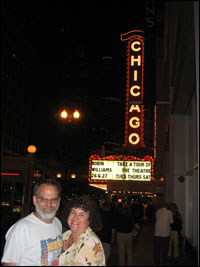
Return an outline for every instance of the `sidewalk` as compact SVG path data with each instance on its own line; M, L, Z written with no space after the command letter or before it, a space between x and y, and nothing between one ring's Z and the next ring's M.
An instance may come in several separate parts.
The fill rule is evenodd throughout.
M138 236L135 240L133 238L133 266L155 266L153 255L154 255L154 247L153 243L154 227L153 225L145 224L146 225L142 225L141 228L140 232Z
M132 266L155 266L153 255L154 249L153 243L154 225L147 224L143 224L141 227L139 235L135 238L133 240L133 262ZM186 243L184 252L182 256L180 257L178 262L170 261L168 266L198 266L198 258L196 253L192 250L190 246ZM118 266L118 255L116 237L115 235L114 243L111 246L111 256L107 263L107 266Z

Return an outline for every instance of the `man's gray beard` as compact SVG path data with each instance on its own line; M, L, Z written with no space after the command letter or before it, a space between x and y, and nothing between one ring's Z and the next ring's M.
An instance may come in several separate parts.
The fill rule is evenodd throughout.
M38 202L36 202L36 206L35 207L37 215L43 220L53 220L53 218L54 218L59 207L59 202L56 208L52 207L40 207L39 209ZM52 212L50 213L43 212L43 209L52 209Z

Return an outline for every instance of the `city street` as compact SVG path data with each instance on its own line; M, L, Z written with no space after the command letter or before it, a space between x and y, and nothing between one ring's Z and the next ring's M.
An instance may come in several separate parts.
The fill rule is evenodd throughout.
M133 240L133 265L131 266L155 266L154 260L153 257L153 241L154 225L152 224L143 224L140 231L139 235L135 238ZM178 262L174 262L170 261L168 266L197 266L198 264L197 253L195 254L191 247L186 243L185 250L183 254L180 258ZM116 236L115 237L114 242L111 247L111 256L109 260L108 261L107 266L118 266L118 253L117 249Z
M175 263L173 258L168 259L168 266L198 266L199 240L199 1L102 1L92 2L59 0L55 1L17 0L1 1L2 18L1 75L2 80L1 151L1 256L3 252L6 232L19 218L25 219L41 203L60 204L56 211L64 227L52 237L53 231L44 231L45 237L39 236L36 244L34 235L32 239L35 244L32 248L29 236L23 228L23 234L16 237L16 244L29 244L24 252L21 247L11 244L15 252L9 249L7 261L20 265L19 259L26 259L31 262L26 251L31 251L31 255L39 255L38 262L31 264L50 266L60 253L62 232L67 226L66 214L62 211L68 201L77 196L87 195L95 200L97 205L102 209L104 199L111 203L110 208L113 213L124 203L132 205L133 220L129 220L129 227L117 228L117 223L111 224L120 232L131 232L133 222L141 222L139 233L133 240L133 252L131 246L132 238L129 234L128 264L132 266L155 266L154 257L154 224L155 212L164 202L176 207L174 211L170 208L173 214L174 224L179 219L179 227L171 231L182 231L182 236L172 233L175 243L181 239L180 256ZM54 196L36 195L38 183L49 181L55 183L60 195ZM119 266L118 261L124 263L118 253L116 234L111 245L111 254L106 266ZM45 249L45 262L43 265L43 241L48 243L49 239L56 241ZM166 239L158 238L158 248L166 245ZM124 223L125 219L117 215L115 221ZM119 244L119 251L123 251L123 241ZM165 261L168 248L165 246ZM44 221L50 222L45 215ZM57 247L58 235L60 243ZM19 243L20 236L24 239Z

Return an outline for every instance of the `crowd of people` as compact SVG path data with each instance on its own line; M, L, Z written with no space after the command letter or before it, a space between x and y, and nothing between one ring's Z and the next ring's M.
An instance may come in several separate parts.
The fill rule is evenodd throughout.
M144 201L125 199L118 199L116 196L111 199L103 199L99 200L86 196L77 196L65 202L62 202L62 208L60 207L61 197L61 189L59 185L56 181L46 179L38 182L35 186L33 192L33 202L35 209L31 214L19 220L10 228L5 236L6 240L2 260L2 266L106 266L111 254L111 244L116 240L119 258L119 266L132 266L133 238L139 230L142 223L155 223L154 244L154 257L156 266L165 265L167 257L179 257L178 243L179 237L182 226L182 218L175 203L170 203L169 208L165 202L156 212L155 207L151 201Z

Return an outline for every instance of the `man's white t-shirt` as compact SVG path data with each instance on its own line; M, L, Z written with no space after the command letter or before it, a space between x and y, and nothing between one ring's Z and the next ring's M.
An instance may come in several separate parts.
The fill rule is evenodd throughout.
M17 266L53 266L57 256L61 253L62 249L62 227L61 223L58 218L54 218L52 223L50 224L45 223L39 219L32 213L31 214L21 219L17 222L10 228L6 234L6 241L4 249L3 257L1 262L10 263L16 263Z
M154 236L167 237L170 235L171 227L170 229L170 224L173 223L173 216L171 211L164 207L160 209L156 212L156 216L155 231Z

